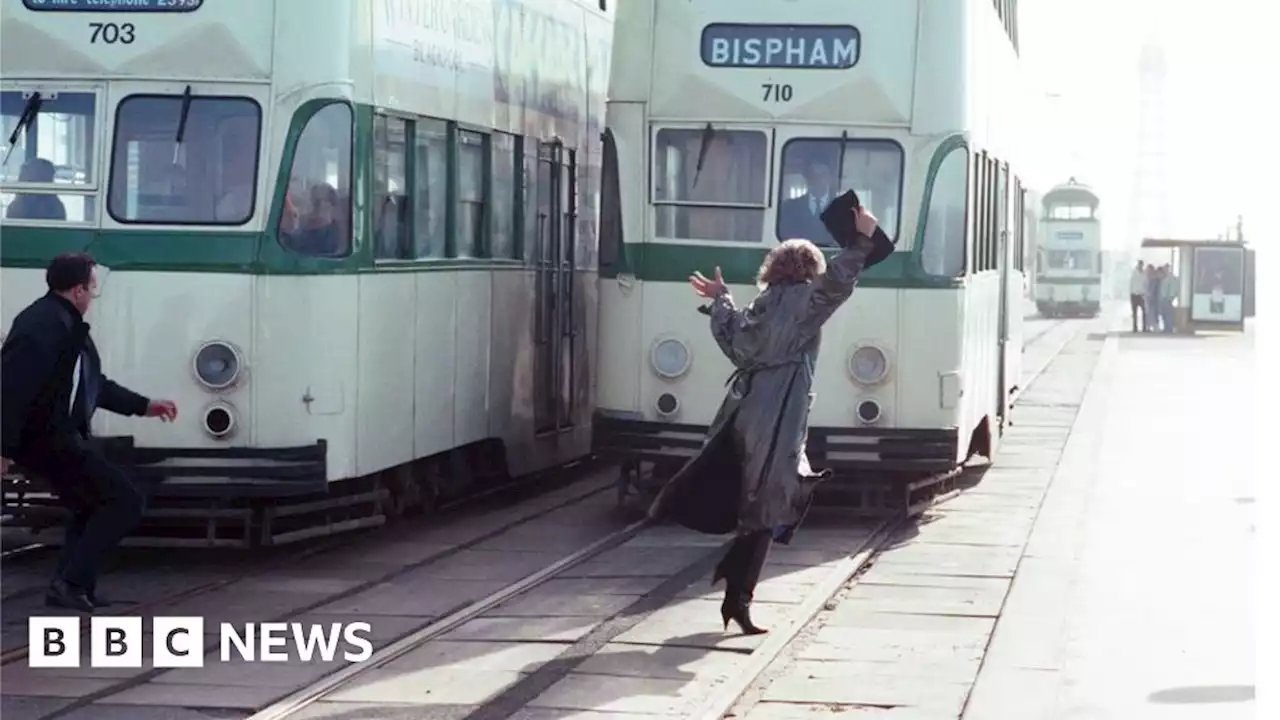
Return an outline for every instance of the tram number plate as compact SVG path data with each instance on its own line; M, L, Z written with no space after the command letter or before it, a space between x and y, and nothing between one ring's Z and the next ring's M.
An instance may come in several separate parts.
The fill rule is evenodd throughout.
M782 103L787 103L791 102L793 95L793 89L791 84L783 84L765 83L761 85L763 92L763 99L765 102Z
M101 23L96 22L88 24L92 30L91 44L132 44L135 39L135 26L131 23Z

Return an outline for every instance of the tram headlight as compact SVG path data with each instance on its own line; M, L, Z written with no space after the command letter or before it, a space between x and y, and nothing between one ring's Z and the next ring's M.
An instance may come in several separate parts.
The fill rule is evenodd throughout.
M221 390L230 387L240 378L243 367L242 354L232 345L224 341L216 340L204 343L197 351L193 359L193 367L196 378L209 390Z
M872 345L863 345L855 349L851 354L849 360L849 372L854 381L862 385L873 385L880 382L887 376L889 368L888 358L882 350Z
M665 337L657 340L651 348L651 365L655 373L666 379L675 379L682 376L689 370L692 360L691 353L687 345L678 339L671 337Z

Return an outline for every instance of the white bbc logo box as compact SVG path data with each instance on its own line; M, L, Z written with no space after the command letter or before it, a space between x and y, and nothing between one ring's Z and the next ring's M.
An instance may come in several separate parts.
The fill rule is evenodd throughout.
M234 655L251 662L289 662L292 655L307 663L315 656L328 663L339 655L349 662L365 662L372 657L371 625L366 622L329 623L327 630L323 625L292 622L247 623L239 627L225 622L218 625L217 658L228 663ZM142 668L146 640L142 617L99 616L90 618L89 647L90 667L117 668ZM204 666L206 653L205 622L201 617L152 617L151 665L156 668L196 668ZM28 664L34 668L80 667L83 641L81 619L77 617L33 617L28 618L29 636Z
M90 667L115 668L143 668L143 651L145 641L142 617L108 616L91 618L89 635ZM58 668L79 667L81 663L82 625L79 617L33 617L29 618L28 665L35 668ZM182 668L203 667L205 652L203 617L155 617L152 622L152 666L158 668Z

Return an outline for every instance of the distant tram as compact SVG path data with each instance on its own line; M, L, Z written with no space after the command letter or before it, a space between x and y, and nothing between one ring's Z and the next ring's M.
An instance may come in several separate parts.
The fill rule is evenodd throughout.
M1080 316L1095 317L1100 313L1103 296L1103 260L1098 212L1099 198L1091 189L1071 178L1068 183L1056 186L1044 196L1043 229L1036 270L1035 295L1037 310L1045 317Z
M5 0L0 21L4 162L0 185L3 324L44 291L43 268L56 253L85 250L111 269L90 318L109 373L124 384L176 400L182 412L176 425L145 423L100 413L95 428L140 477L162 480L138 542L208 544L281 543L378 523L478 487L564 464L591 453L600 146L613 18L604 0L215 0ZM5 479L5 509L18 523L42 524L55 512L36 486Z
M620 489L670 474L694 452L719 405L731 366L715 345L686 277L720 266L739 305L755 297L754 274L765 253L783 239L801 237L835 247L816 215L836 194L853 188L897 244L897 253L863 276L852 299L825 327L807 448L813 465L866 477L916 478L949 472L972 453L993 453L1021 372L1025 220L1019 169L1024 147L1016 0L905 0L851 5L841 0L784 3L762 0L634 0L620 6L610 82L603 211L597 448L625 461Z

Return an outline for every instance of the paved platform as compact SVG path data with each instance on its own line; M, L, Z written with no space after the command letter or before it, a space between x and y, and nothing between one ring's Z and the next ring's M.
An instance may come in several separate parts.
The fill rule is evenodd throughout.
M1074 344L1024 396L997 460L980 484L939 508L846 590L735 708L734 716L755 720L831 717L864 720L1141 720L1152 717L1227 720L1254 716L1253 499L1253 332L1245 334L1175 338L1114 334L1103 343ZM1066 381L1069 375L1088 372L1093 359L1098 361L1087 391ZM1191 421L1198 410L1207 420Z

